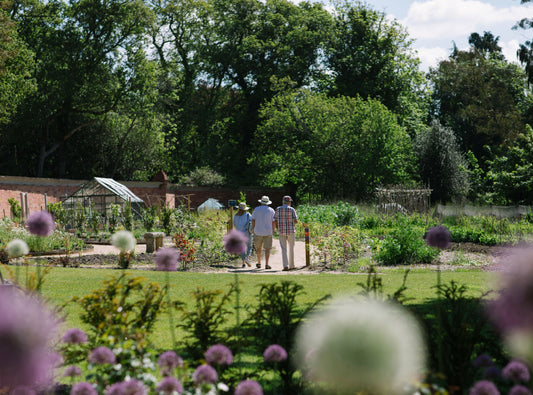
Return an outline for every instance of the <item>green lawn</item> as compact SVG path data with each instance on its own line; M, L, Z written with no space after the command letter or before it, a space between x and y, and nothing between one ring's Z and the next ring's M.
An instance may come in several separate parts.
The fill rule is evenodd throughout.
M293 281L303 285L305 293L298 300L301 304L315 301L325 295L339 296L359 293L362 289L359 284L366 281L367 276L360 274L323 274L267 275L241 274L238 277L241 285L241 305L254 304L261 284L283 281ZM42 290L42 294L59 306L74 296L83 296L100 287L103 280L111 276L119 276L123 271L112 269L54 268L47 276ZM198 287L214 290L226 291L236 278L236 274L218 273L195 273L173 272L170 275L172 299L191 303L190 292ZM422 303L435 297L436 272L428 269L414 269L407 278L405 295L412 299L407 303ZM441 276L443 284L453 280L461 284L467 284L470 296L478 296L494 287L496 276L490 272L462 270L464 271L442 272ZM384 293L389 294L397 290L403 281L404 268L389 269L380 276L384 286ZM155 347L168 348L170 338L166 315L162 315L152 337ZM153 271L128 270L128 275L144 277L148 280L164 284L166 273ZM79 318L80 308L71 302L66 308L67 316L66 327L83 326Z

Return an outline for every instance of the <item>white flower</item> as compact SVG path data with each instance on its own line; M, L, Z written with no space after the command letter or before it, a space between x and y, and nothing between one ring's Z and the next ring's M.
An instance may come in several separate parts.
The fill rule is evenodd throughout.
M120 371L122 367L122 366L120 363L118 364L113 365L113 369L117 371Z
M218 383L217 386L218 389L224 392L228 392L229 391L229 387L224 383Z
M7 243L7 247L6 247L8 255L13 258L15 258L23 256L28 254L29 252L29 248L25 241L19 239L15 239Z
M404 385L413 380L423 371L424 359L424 347L420 327L411 314L400 306L375 300L361 299L341 299L332 303L324 309L312 315L310 320L298 329L296 340L297 360L301 368L308 373L310 379L325 383L343 392L356 393L360 391L367 391L374 394L396 394L401 392Z
M131 366L133 367L137 367L141 365L141 362L140 361L135 359L136 360L132 360L131 362Z
M123 230L124 231L119 231L112 235L111 240L112 244L123 252L128 252L134 250L136 245L136 240L134 236L131 232Z

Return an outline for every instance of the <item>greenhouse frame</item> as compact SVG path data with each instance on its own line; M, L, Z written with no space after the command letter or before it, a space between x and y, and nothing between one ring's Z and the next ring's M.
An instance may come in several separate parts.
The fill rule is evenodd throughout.
M84 184L75 192L66 198L62 203L64 208L68 210L75 210L79 207L83 207L90 211L94 209L107 219L110 212L110 205L115 204L120 206L123 213L126 204L131 204L131 209L134 216L139 217L141 214L141 210L145 205L144 201L133 193L131 190L124 185L110 178L94 177L92 180Z

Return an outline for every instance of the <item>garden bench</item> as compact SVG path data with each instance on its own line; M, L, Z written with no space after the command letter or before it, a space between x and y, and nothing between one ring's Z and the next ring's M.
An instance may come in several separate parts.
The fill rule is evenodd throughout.
M144 234L144 238L146 242L146 252L148 253L152 253L156 251L163 246L163 239L165 234L162 232L148 232Z

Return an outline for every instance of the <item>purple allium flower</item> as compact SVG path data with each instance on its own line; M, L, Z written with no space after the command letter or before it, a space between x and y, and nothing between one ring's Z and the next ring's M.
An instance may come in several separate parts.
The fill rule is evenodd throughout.
M105 394L108 395L125 395L123 388L123 386L124 382L117 382L108 387L105 391Z
M53 352L48 355L48 356L51 366L56 367L63 365L64 361L62 355L56 352Z
M80 376L82 373L81 369L77 366L73 365L67 366L63 374L64 377L73 377Z
M75 384L72 388L70 392L70 395L98 395L98 392L95 387L91 384L87 382L80 382Z
M209 365L204 364L197 367L193 374L193 380L196 385L209 384L215 384L218 380L218 375L215 369Z
M502 374L501 369L495 366L489 366L484 370L483 374L483 378L489 380L498 380L502 378Z
M179 251L177 249L169 247L165 247L167 248L162 248L158 249L155 255L155 261L157 270L164 271L176 271L180 257Z
M18 386L10 391L9 394L12 395L35 395L36 393L37 392L33 389L27 386Z
M43 384L51 376L51 372L54 367L54 361L50 356L50 345L55 333L57 321L47 308L34 298L31 298L8 287L0 287L0 387L14 387L31 384Z
M40 211L38 212L34 212L29 215L26 222L29 232L35 235L42 236L49 236L54 231L55 227L55 223L52 216L46 211Z
M208 364L213 365L213 364L222 365L231 365L233 361L233 357L232 353L229 348L221 344L217 344L210 347L205 353L205 358Z
M521 385L514 385L510 390L508 394L509 395L532 395L531 391L526 387Z
M175 368L183 366L183 362L182 358L177 355L174 351L166 351L159 356L157 364L158 364L161 374L165 376L170 375Z
M233 228L224 238L224 247L226 251L231 254L239 255L246 251L247 247L248 237L241 232Z
M530 373L528 367L524 363L514 360L508 363L502 370L502 374L505 379L515 382L528 382L530 379Z
M84 331L78 328L71 328L66 331L62 338L62 341L66 343L73 344L82 344L87 342L88 340L87 336Z
M143 382L135 379L132 379L122 382L122 394L125 395L146 395L147 393L147 389L143 383Z
M445 249L450 245L451 241L451 235L448 229L444 225L440 225L435 227L430 228L427 233L425 239L427 244L434 247L441 249Z
M268 346L264 352L263 356L265 362L281 362L286 360L288 356L286 351L282 346L275 344L271 344L273 345Z
M493 359L487 354L481 354L475 358L472 362L472 365L476 368L485 368L493 365Z
M500 393L495 384L489 381L485 380L481 380L481 381L476 382L474 386L470 389L469 394L470 395L500 395Z
M164 377L157 386L156 388L157 392L162 392L166 394L172 394L176 391L180 395L183 391L183 387L180 381L177 379L173 377Z
M253 380L245 380L240 382L237 386L235 390L235 395L263 395L263 391L261 385L257 382Z
M112 350L104 346L101 346L94 349L90 354L88 359L90 363L95 364L115 364L116 358Z

